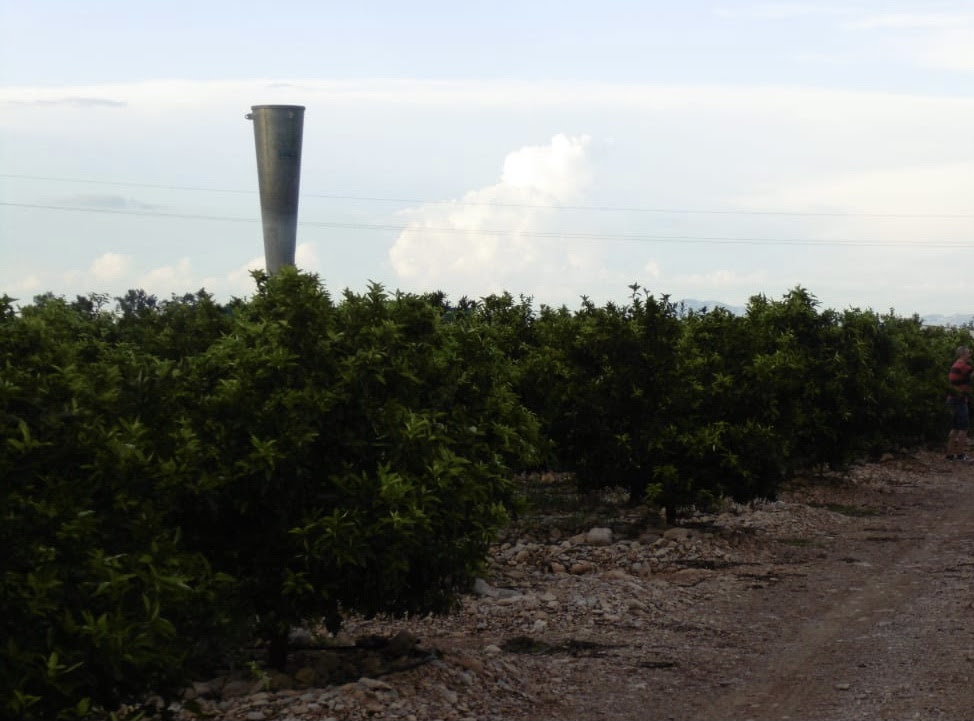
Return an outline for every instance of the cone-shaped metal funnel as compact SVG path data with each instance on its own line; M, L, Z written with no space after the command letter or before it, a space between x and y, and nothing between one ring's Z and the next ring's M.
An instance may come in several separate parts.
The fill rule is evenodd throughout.
M266 268L268 274L275 274L282 266L295 264L296 237L304 111L304 106L280 105L254 105L246 118L253 121L256 148Z

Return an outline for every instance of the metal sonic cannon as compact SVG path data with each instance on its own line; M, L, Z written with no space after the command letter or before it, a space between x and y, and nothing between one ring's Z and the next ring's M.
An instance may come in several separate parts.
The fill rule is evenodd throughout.
M304 112L305 106L283 105L255 105L245 117L253 121L256 150L266 270L269 275L275 274L282 266L295 266L296 238Z

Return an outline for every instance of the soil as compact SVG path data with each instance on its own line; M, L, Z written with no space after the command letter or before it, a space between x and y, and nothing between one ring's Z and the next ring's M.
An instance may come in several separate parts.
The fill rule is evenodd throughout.
M774 502L724 506L718 513L693 515L668 529L654 513L626 507L622 498L571 499L561 478L533 478L537 514L521 519L492 552L490 570L455 615L401 620L351 618L337 637L304 639L307 647L295 653L287 674L226 675L190 689L181 718L262 719L468 719L472 720L723 719L972 719L974 708L974 465L946 461L940 453L918 452L856 467L845 474L804 478L790 484Z

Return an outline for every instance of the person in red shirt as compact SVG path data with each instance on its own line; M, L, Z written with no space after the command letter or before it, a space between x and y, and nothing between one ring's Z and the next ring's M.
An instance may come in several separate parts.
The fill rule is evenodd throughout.
M969 401L971 393L972 375L974 368L971 363L971 350L965 346L961 346L956 349L956 359L949 370L949 392L947 398L947 405L952 415L951 428L947 441L947 460L969 462L974 461L967 453L967 436L970 425L970 416Z

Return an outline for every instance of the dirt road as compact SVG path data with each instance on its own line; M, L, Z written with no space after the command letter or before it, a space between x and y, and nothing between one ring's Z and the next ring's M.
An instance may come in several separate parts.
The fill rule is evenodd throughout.
M871 482L798 488L790 498L837 510L849 521L845 525L807 530L801 537L764 537L772 556L752 575L753 583L729 586L716 574L699 581L691 622L681 630L684 649L658 644L678 665L642 673L616 667L616 674L598 673L599 687L547 711L549 719L811 719L974 719L974 468L945 463L936 454L922 454L904 463L889 462Z
M880 507L881 513L847 534L827 540L825 559L804 565L805 577L786 579L772 592L751 602L777 611L776 618L764 624L756 608L748 615L754 631L767 640L766 653L743 660L739 681L692 714L700 719L967 719L974 718L974 486L974 474L970 469L935 462L929 472L889 494Z

